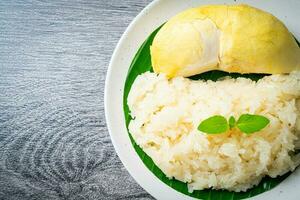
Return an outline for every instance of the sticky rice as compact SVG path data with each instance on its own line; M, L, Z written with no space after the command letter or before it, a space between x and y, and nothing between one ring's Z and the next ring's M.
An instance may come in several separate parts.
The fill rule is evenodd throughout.
M187 183L190 192L207 188L222 189L239 192L244 191L258 184L264 176L277 177L295 169L300 164L300 155L294 152L299 148L300 122L300 72L294 72L288 75L273 75L265 77L256 82L245 78L226 78L215 82L211 81L194 81L187 78L179 77L169 79L164 75L147 72L137 77L130 91L127 101L132 117L129 127L129 131L138 145L151 157L156 165L170 178L174 178ZM222 134L208 135L197 130L199 123L203 120L214 115L221 115L226 117L235 116L236 118L245 113L262 115L270 119L270 124L260 131L250 135L241 132L235 128Z

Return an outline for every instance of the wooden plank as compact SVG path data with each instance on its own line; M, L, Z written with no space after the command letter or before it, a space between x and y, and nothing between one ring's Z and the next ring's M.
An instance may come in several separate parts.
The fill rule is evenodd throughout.
M153 199L129 175L118 158L111 143L105 122L103 99L105 75L111 55L121 35L132 19L148 4L150 0L139 1L135 0L114 1L96 0L53 0L49 1L39 0L0 0L0 189L0 199Z

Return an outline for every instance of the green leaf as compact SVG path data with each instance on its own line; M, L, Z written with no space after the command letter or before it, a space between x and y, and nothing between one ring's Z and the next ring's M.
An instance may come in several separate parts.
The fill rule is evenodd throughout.
M168 179L164 173L158 168L150 157L137 145L129 132L128 133L130 139L135 150L140 158L148 169L159 179L167 185L171 187L177 191L194 198L206 200L235 200L249 198L269 190L273 188L283 181L287 177L291 174L290 173L274 178L267 177L263 178L261 182L256 186L250 189L245 192L232 192L224 190L215 190L209 189L201 190L197 190L192 193L188 193L187 184L183 182L173 179ZM124 113L126 124L128 130L128 125L131 119L130 112L127 105L127 100L128 94L133 83L135 79L138 75L147 71L153 71L152 68L149 49L153 39L160 27L149 36L141 46L134 57L130 66L124 88L123 101L123 105ZM256 81L268 74L247 74L229 73L221 71L209 71L189 78L195 80L211 80L215 81L222 77L229 76L234 78L243 77L249 78Z
M237 127L243 132L247 134L250 134L261 130L267 126L269 124L270 120L267 118L263 116L259 115L244 114L240 116L237 122Z
M229 119L229 125L230 129L234 128L236 124L236 120L235 120L234 116L231 116Z
M227 120L223 116L217 115L210 117L204 120L199 124L198 129L199 131L210 134L219 134L227 131L228 129L228 124Z

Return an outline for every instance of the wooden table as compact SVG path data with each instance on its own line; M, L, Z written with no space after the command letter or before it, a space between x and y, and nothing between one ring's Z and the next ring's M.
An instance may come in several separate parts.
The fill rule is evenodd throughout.
M105 76L111 55L122 33L135 16L148 4L150 0L49 0L0 0L0 199L122 199L153 199L131 177L123 166L114 150L106 127L103 101Z

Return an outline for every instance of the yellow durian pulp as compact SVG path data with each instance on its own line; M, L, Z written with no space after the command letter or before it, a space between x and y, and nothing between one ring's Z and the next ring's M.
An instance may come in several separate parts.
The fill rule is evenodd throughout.
M150 48L152 65L156 73L166 73L169 77L180 76L190 76L212 70L220 70L228 72L249 73L267 73L271 74L288 73L294 70L299 70L300 66L300 49L295 40L284 24L272 15L261 10L245 5L210 5L191 9L184 11L173 17L161 28L155 37Z

